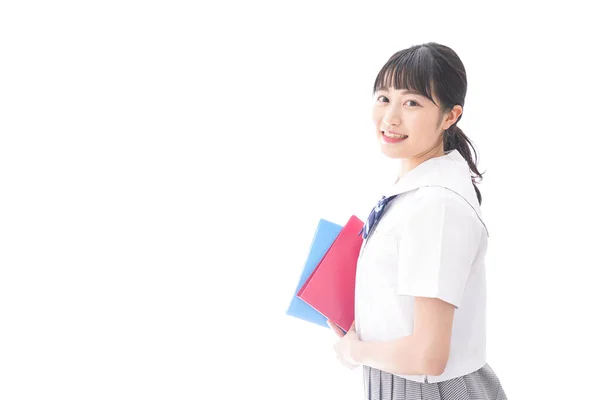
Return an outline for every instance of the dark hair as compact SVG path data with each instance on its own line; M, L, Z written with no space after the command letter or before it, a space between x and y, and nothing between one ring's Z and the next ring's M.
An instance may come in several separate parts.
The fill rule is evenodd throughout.
M442 114L449 111L457 104L464 108L464 104L467 88L466 72L463 63L455 52L449 47L434 42L430 42L425 44L417 45L397 52L391 56L381 69L376 78L373 89L373 94L379 89L393 87L398 90L405 89L416 91L435 103L431 93L435 93L441 104L437 106L442 109ZM477 153L471 141L456 124L462 119L462 113L455 123L443 133L443 141L444 151L457 150L467 162L472 173L472 181L480 205L483 199L480 192L476 185L477 180L481 181L482 175L477 168ZM473 149L473 156L469 150Z

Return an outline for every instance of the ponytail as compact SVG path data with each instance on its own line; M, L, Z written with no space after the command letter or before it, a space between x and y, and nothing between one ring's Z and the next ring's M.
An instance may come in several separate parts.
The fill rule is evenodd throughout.
M476 185L477 181L482 181L482 175L477 168L477 153L471 141L455 123L455 124L445 131L444 135L444 151L458 150L461 155L467 162L472 173L472 181L475 189L479 204L481 205L482 201L482 197L480 191ZM473 157L470 148L473 150L474 160Z

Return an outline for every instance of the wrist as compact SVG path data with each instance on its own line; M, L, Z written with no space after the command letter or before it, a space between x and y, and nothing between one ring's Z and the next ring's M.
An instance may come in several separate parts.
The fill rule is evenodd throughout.
M350 356L354 363L361 365L364 364L364 351L365 343L360 340L356 339L358 340L353 341L350 347Z

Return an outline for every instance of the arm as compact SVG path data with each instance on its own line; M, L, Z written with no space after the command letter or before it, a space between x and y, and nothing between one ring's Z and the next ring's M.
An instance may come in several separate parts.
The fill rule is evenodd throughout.
M354 347L352 357L356 362L391 373L403 375L429 375L434 376L441 375L445 369L450 350L450 343L455 306L437 298L415 297L415 307L414 330L412 335L390 341L380 342L367 342L357 341Z
M414 297L414 314L413 333L409 336L386 342L355 342L352 347L352 356L358 363L400 375L425 375L438 376L443 373L448 362L455 309L459 307L472 264L480 246L481 236L485 234L483 227L475 212L459 197L448 194L445 189L427 188L420 199L409 220L404 224L402 238L398 243L398 275L396 295Z
M448 362L455 309L459 306L466 283L483 234L483 228L476 214L460 197L448 194L445 189L428 188L423 194L408 221L404 224L402 238L398 243L398 275L396 295L414 296L414 329L410 336L387 342L357 343L355 355L363 364L389 372L404 375L427 375L438 376L443 373Z

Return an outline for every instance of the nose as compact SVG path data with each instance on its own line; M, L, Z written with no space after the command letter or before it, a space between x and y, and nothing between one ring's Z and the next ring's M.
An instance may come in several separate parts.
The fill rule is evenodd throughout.
M401 121L400 116L400 112L396 110L392 107L390 107L387 111L383 118L383 121L386 125L391 126L395 126L400 125Z
M384 116L383 121L387 126L395 126L400 125L400 119L395 117Z

